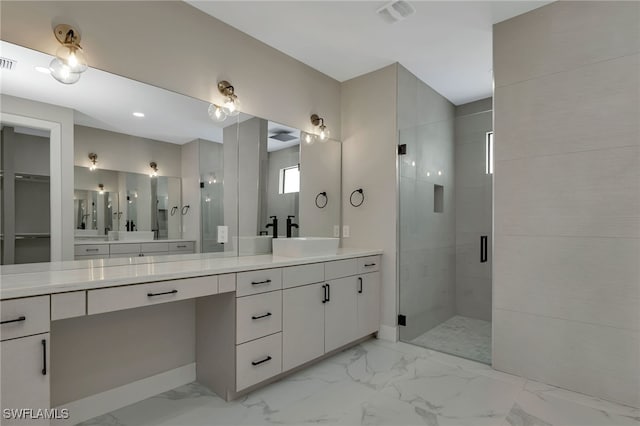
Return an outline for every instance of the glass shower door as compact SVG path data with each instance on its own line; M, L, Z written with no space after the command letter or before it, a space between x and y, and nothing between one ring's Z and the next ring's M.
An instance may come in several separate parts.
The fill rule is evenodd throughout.
M405 318L406 325L400 327L400 340L417 345L486 363L491 363L491 276L492 176L486 166L488 149L486 127L491 128L491 111L486 111L484 117L477 114L455 117L400 130L400 144L406 145L406 154L399 156L399 250L400 312Z

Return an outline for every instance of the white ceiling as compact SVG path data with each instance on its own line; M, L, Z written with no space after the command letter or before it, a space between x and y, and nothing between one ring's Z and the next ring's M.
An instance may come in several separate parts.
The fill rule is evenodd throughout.
M231 117L221 123L213 122L208 115L208 103L200 100L106 72L89 68L77 83L70 85L60 84L49 75L37 71L35 67L47 68L52 56L0 40L0 56L18 61L13 70L0 70L0 93L73 109L75 124L177 144L183 144L198 139L202 139L222 143L224 127L249 119L248 115L242 114L238 117ZM285 142L268 138L268 152L275 151L299 144L300 131L274 122L268 122L269 136L285 131L297 139ZM24 133L41 135L31 129L16 129ZM135 118L132 112L144 112L145 118Z
M496 23L544 5L550 1L410 1L416 10L415 14L400 22L388 24L375 12L389 1L219 1L185 0L190 4L267 44L340 81L344 81L393 63L398 62L456 105L492 96L492 25Z

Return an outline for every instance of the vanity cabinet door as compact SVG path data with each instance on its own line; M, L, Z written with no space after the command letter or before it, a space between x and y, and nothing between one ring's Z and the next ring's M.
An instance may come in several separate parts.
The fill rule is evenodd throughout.
M358 338L357 313L357 277L354 276L330 281L327 282L327 300L325 304L325 353L329 352L340 347L352 342Z
M324 283L308 285L283 290L283 372L324 355L324 324L325 320Z
M379 328L380 296L381 278L379 272L360 275L358 278L357 299L358 325L358 337L362 337L377 332Z
M34 415L36 410L50 408L49 359L49 333L31 336L0 342L0 409L0 414L4 414L4 409L34 409ZM0 415L0 425L49 425L49 420L33 419L29 418L20 420L6 419Z

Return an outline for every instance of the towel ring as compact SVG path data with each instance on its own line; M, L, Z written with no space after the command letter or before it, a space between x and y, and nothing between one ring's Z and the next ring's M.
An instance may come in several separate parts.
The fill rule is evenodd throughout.
M328 198L327 193L323 191L323 192L318 193L315 199L315 205L319 208L323 208L327 206L328 202ZM324 203L319 202L320 197L324 197Z
M183 216L187 214L190 208L190 205L186 205L182 207L181 212L181 213Z
M353 191L350 196L350 204L354 207L358 207L362 205L365 199L364 193L362 188L360 188ZM354 196L357 192L358 193L361 195L361 199L359 203L354 203Z
M173 216L176 214L176 213L178 209L178 206L174 206L171 208L170 215Z

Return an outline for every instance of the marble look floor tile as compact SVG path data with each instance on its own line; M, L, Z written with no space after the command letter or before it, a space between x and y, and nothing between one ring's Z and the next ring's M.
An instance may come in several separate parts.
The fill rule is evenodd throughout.
M407 344L370 340L344 351L235 401L226 402L198 383L192 383L85 422L81 426L195 426L276 424L281 425L417 425L440 426L599 426L640 425L637 410L562 390L492 370L489 366ZM590 403L592 407L580 403Z

